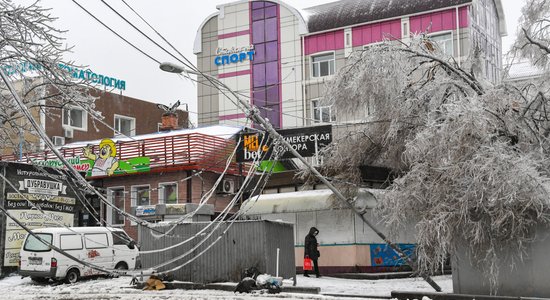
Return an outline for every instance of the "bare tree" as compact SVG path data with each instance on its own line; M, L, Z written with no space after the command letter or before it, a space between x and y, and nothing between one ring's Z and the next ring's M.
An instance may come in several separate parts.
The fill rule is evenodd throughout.
M64 43L62 36L63 32L53 26L55 19L47 9L40 7L37 2L27 6L18 5L8 0L0 0L0 67L5 75L15 84L26 106L38 118L41 113L47 117L55 111L58 115L60 110L68 105L82 106L87 110L93 107L94 98L90 97L85 86L86 79L76 80L73 74L76 69L72 62L64 60L64 56L70 49ZM26 139L22 145L24 151L36 151L36 142L29 141L29 137L36 136L31 127L13 101L13 97L9 92L5 82L0 80L0 141L4 150L9 149L17 149L17 145ZM52 110L47 108L57 108Z
M389 166L398 174L378 208L393 237L403 227L415 223L419 272L432 274L459 248L466 248L474 262L490 279L493 292L496 288L499 261L508 253L513 253L513 262L523 259L526 245L533 240L535 227L549 224L549 184L550 124L547 89L532 82L493 84L483 81L477 73L479 62L478 51L474 48L469 60L460 65L441 51L437 44L422 36L417 36L408 46L393 41L369 48L355 55L347 66L338 73L335 80L329 85L326 100L335 105L338 111L352 114L358 107L369 106L374 115L365 117L364 123L327 149L324 171L342 182L359 183L358 166L365 165ZM536 62L547 65L548 53L542 50L548 43L548 34L541 35L539 30L537 35L525 35L528 45L523 48L530 57L538 53ZM531 0L533 5L546 1Z

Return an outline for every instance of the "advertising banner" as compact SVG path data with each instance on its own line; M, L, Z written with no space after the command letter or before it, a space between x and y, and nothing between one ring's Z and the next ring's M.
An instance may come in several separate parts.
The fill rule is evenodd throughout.
M84 147L82 156L78 156L66 158L67 162L71 164L73 168L80 172L85 173L86 178L101 177L116 175L131 174L150 171L150 158L143 156L121 160L117 159L117 151L115 142L110 139L104 139L99 143L97 151L94 152L91 145ZM33 159L32 163L39 166L60 168L65 169L65 166L60 159L49 159L47 160Z
M303 157L310 157L316 155L318 151L332 142L332 125L323 125L325 126L306 127L290 129L277 130L290 145L295 150ZM237 162L248 162L259 158L261 160L268 160L273 150L272 147L273 142L269 137L267 133L261 132L253 133L242 133L240 142L237 151ZM294 155L287 149L281 148L282 154L280 159L285 159L294 158Z
M2 196L4 206L13 217L30 229L46 227L58 227L62 224L68 226L74 226L74 218L76 202L76 192L69 184L67 180L67 173L61 170L37 167L31 165L15 163L4 164L4 173L7 180L4 184L5 191ZM5 225L4 258L3 266L18 266L19 252L27 232L12 219L7 216ZM43 213L33 207L29 201L44 211Z

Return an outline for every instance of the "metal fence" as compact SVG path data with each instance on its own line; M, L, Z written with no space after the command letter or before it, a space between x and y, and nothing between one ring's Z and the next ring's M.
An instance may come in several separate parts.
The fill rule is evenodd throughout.
M189 264L172 273L175 280L203 283L218 282L238 282L244 269L256 266L261 273L276 275L277 261L277 248L279 248L279 276L290 279L296 275L293 233L293 225L288 223L259 220L252 221L236 221L224 235L222 234L230 223L222 223L209 238L189 255L157 271L165 271L187 263ZM162 236L158 231L167 232L172 226L156 227L154 231L144 227L139 229L139 239L141 246L141 250L148 250L161 249L179 243L194 235L210 223L196 223L180 224L166 235ZM201 235L185 244L166 251L141 255L144 270L169 260L189 251L199 243L209 234L216 224L214 224ZM216 244L192 262L188 262L217 240Z

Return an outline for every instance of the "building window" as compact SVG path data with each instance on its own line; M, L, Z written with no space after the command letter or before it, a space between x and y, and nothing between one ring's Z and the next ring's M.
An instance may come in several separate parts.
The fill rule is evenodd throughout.
M87 114L84 110L76 108L65 108L62 112L63 126L81 130L87 130Z
M326 123L335 122L336 120L336 116L334 110L331 106L321 106L320 101L318 100L312 100L312 109L313 115L312 117L315 123Z
M108 188L108 200L117 208L125 212L125 197L124 195L125 191L123 187L119 188ZM109 224L116 225L124 225L124 216L114 209L108 205L107 210L107 220Z
M128 117L115 114L114 118L114 122L115 136L117 135L134 136L135 134L135 130L136 122L135 118Z
M149 205L150 203L150 188L149 184L144 186L132 186L132 195L131 199L132 207Z
M453 54L453 46L452 33L451 32L447 33L434 35L431 35L430 38L433 41L437 43L442 52L448 55L452 56Z
M178 186L176 182L172 182L170 183L160 183L159 186L159 203L171 204L175 204L178 203Z
M335 71L335 56L333 52L329 54L325 54L312 57L312 71L313 77L321 77L326 76L333 75Z

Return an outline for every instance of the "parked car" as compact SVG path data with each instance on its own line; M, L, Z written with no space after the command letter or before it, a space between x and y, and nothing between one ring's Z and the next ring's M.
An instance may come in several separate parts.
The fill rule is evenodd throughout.
M60 228L43 228L31 230L43 240L60 249L80 260L106 269L113 269L130 270L140 267L139 250L135 243L122 229L106 227L76 227ZM56 251L32 235L28 234L20 251L19 275L30 276L33 281L46 282L50 279L57 280L63 280L68 283L75 283L82 277L105 274L105 273L86 266Z

